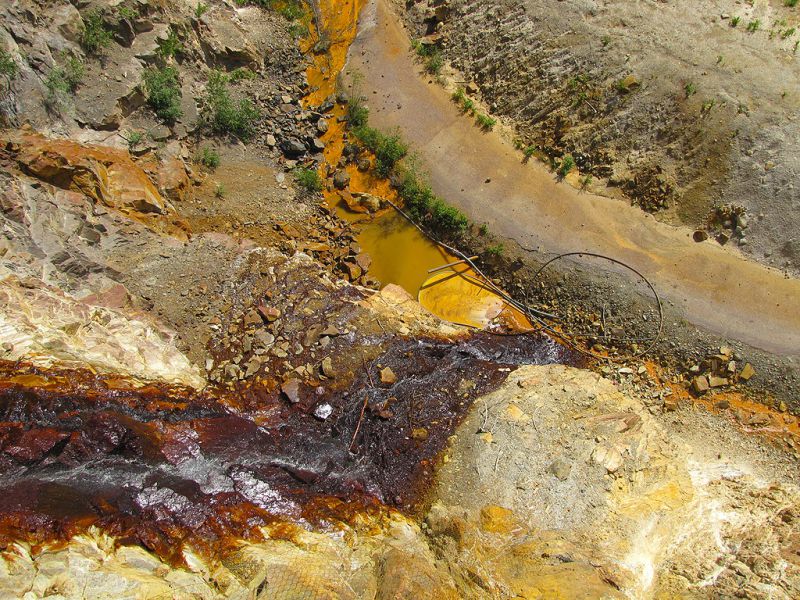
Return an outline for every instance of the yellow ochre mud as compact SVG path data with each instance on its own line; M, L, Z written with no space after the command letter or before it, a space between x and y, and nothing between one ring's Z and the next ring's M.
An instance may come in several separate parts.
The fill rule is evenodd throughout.
M454 323L480 328L499 323L513 330L524 330L532 327L527 319L477 280L475 272L463 266L430 275L429 270L458 260L426 237L391 208L372 216L350 210L344 194L365 193L399 203L397 195L387 180L361 171L352 163L345 167L350 177L349 192L341 192L329 186L323 192L327 204L336 208L339 215L356 226L360 247L373 258L369 274L383 285L392 283L401 286L413 295L418 293L421 304L438 316ZM316 7L317 26L301 44L302 49L312 60L306 72L311 91L305 98L306 106L318 106L336 92L336 81L346 64L348 50L357 33L358 16L366 0L319 0ZM321 137L325 145L323 171L339 164L345 143L345 105L337 103L330 118L328 131Z

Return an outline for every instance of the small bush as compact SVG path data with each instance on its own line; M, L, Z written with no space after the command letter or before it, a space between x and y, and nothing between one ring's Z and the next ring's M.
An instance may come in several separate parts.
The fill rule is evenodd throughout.
M233 70L230 74L230 79L231 83L235 83L244 80L252 80L257 77L256 73L248 68L244 67L240 67Z
M120 19L125 19L131 21L137 18L139 14L137 10L133 8L125 6L120 6L117 11L117 14Z
M220 199L224 198L227 192L226 189L223 184L219 183L216 184L215 193L215 197L216 197Z
M685 84L684 89L685 93L685 97L688 99L689 98L696 93L697 89L695 84L691 82Z
M80 40L80 44L85 51L90 54L99 54L102 50L110 45L112 40L112 33L106 28L100 11L96 10L90 12L83 18L84 26Z
M75 57L67 57L63 66L57 65L52 68L45 81L45 86L47 90L47 96L46 101L49 106L56 107L63 105L71 94L75 92L81 84L85 71L84 63L79 59Z
M487 235L488 231L488 224L484 223L480 225L479 230L479 235L483 236Z
M529 145L523 149L523 153L525 160L529 160L535 153L537 148L533 145Z
M794 35L796 31L796 30L795 26L791 28L787 29L783 32L781 34L782 39L786 39Z
M571 154L566 154L562 159L558 169L558 174L560 178L564 178L572 171L575 166L575 161Z
M9 80L15 79L19 71L18 67L12 56L4 50L0 48L0 75L4 76Z
M219 71L213 71L208 79L206 100L208 109L210 113L210 121L212 129L217 133L224 134L232 134L244 139L249 139L255 132L255 125L260 113L252 102L248 99L241 99L237 102L232 99L227 87L227 77Z
M209 6L203 2L199 2L195 9L195 18L199 20L208 10Z
M178 119L183 114L180 106L181 96L181 91L178 79L178 73L175 68L167 66L159 69L154 67L146 70L144 74L144 85L148 103L159 118L166 122L171 123Z
M612 39L609 35L605 35L601 37L601 42L603 46L604 47L605 47L609 46L612 40Z
M205 146L196 157L196 161L212 171L220 165L220 157L217 151L211 147Z
M376 155L376 169L379 175L386 177L390 175L392 169L398 161L402 159L407 154L408 148L398 134L394 134L386 135L374 128L364 125L353 130L353 135L366 147Z
M451 100L460 105L462 104L466 98L465 89L459 86L451 95Z
M322 191L323 187L323 183L317 171L308 168L301 167L294 169L294 178L297 184L309 193L317 193Z
M798 2L798 0L785 0L784 2L785 6L789 7L793 7L797 6Z
M406 169L402 174L402 182L397 192L403 200L407 211L412 217L418 220L427 221L437 229L456 235L464 231L468 225L468 220L462 213L455 208L448 205L434 194L429 185L423 181L414 169Z
M241 6L249 5L253 5L272 10L281 15L289 21L301 19L305 14L303 6L299 0L236 0L236 3Z
M503 244L501 243L495 245L487 247L486 250L487 254L497 257L503 256L505 249Z
M144 137L143 133L139 131L129 131L124 139L127 141L129 150L135 149L142 141Z
M412 40L412 48L419 58L423 61L426 72L432 75L439 75L443 66L444 62L441 52L438 47L430 44L425 44L418 40Z
M741 18L740 16L735 16L731 18L730 25L732 28L736 28L740 22Z
M462 103L461 109L463 113L473 115L475 112L475 105L473 100L466 98Z
M755 20L749 22L747 26L747 31L753 33L757 31L760 27L761 23L759 19L755 19Z
M582 178L580 183L581 187L582 190L586 190L591 184L593 179L591 174L587 174Z
M158 41L158 54L166 59L174 57L179 53L182 52L182 45L174 29L170 29L167 39L162 39Z
M368 123L369 109L364 104L360 96L353 96L348 100L347 109L347 120L351 128L359 128L364 126Z
M485 114L479 113L476 117L476 122L480 128L486 131L492 130L496 123L495 119Z

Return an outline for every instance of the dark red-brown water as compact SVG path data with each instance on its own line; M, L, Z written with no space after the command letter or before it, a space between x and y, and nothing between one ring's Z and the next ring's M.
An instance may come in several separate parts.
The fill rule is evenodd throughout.
M124 541L140 544L164 557L178 560L183 541L210 551L227 539L257 536L258 527L278 520L321 525L361 511L386 506L410 512L424 500L439 453L475 398L497 387L517 364L563 360L560 348L545 340L527 336L505 338L481 336L460 343L396 338L378 358L362 366L343 390L300 385L300 401L293 404L272 385L203 393L167 386L136 387L84 371L43 370L29 365L0 362L0 540L6 543L16 539L44 542L66 539L94 524ZM381 383L380 368L390 367L397 378L393 384Z

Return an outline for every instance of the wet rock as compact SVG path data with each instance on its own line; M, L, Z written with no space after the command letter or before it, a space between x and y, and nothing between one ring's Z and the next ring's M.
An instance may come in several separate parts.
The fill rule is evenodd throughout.
M348 172L344 170L339 170L334 173L333 181L334 185L337 189L342 190L348 187L350 180L350 176Z
M419 440L424 440L428 439L428 429L421 427L417 428L413 428L411 435L412 439Z
M324 403L317 406L314 412L314 416L321 420L325 420L332 414L333 410L332 405Z

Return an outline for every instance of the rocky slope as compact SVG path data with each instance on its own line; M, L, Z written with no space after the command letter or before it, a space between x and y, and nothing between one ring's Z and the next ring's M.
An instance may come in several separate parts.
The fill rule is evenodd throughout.
M513 130L520 148L528 148L558 165L566 154L573 156L581 175L594 176L589 187L611 195L624 194L634 203L668 221L707 230L725 244L731 237L742 251L763 262L796 274L800 271L797 242L798 122L796 116L799 99L794 83L800 75L798 9L780 0L684 2L547 2L454 0L410 3L407 18L415 34L441 46L444 56L456 70L453 77Z
M303 107L305 61L294 46L304 19L286 10L219 2L39 2L20 0L0 6L1 99L0 162L0 474L0 596L14 598L297 598L715 597L743 593L751 597L792 598L799 593L797 522L800 500L789 453L744 434L739 426L651 389L645 372L619 374L626 392L585 370L551 364L576 360L546 336L493 337L441 322L395 285L373 290L368 261L350 228L293 179L294 168L320 164L333 100L318 109ZM177 72L180 112L165 120L143 78L154 69ZM249 99L259 114L243 130L230 120L220 129L214 70L226 73L227 109ZM87 47L87 30L106 42ZM770 428L776 415L751 425Z

